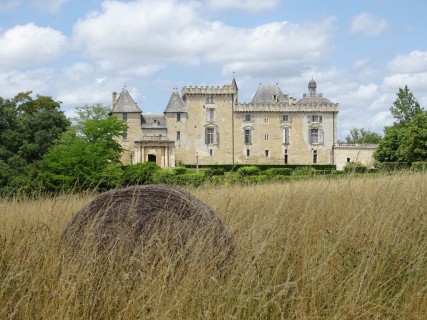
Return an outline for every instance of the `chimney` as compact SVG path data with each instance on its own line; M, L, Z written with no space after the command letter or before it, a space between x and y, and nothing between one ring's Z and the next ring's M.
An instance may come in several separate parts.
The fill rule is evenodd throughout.
M113 93L112 91L112 107L114 108L115 105L117 101L117 97L118 93L114 91Z

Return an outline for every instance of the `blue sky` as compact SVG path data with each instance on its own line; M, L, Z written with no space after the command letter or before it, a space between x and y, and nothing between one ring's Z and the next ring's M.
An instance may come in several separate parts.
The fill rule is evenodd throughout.
M111 91L120 91L125 85L144 112L162 113L175 86L221 86L232 82L233 72L239 87L239 101L250 102L259 84L279 84L283 92L298 99L307 91L307 83L313 77L324 96L340 104L338 135L342 140L352 128L363 128L382 133L383 127L393 122L389 109L400 87L408 86L423 107L427 105L427 39L424 33L427 28L427 0L362 0L354 1L332 0L198 0L190 1L168 0L0 0L0 96L8 99L19 92L31 90L35 94L47 95L63 102L62 109L71 117L76 106L98 103L111 105Z

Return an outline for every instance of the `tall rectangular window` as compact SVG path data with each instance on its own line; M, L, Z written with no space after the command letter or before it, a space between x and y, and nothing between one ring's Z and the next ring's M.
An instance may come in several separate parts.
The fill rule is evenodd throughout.
M319 143L319 129L310 129L310 140L311 144L315 144Z
M265 134L264 136L264 140L267 141L269 140L269 134Z
M269 123L269 119L270 118L266 117L263 119L264 123Z
M313 164L316 164L317 163L317 159L318 153L317 155L317 150L313 150L312 154L313 158Z
M215 111L216 110L212 108L208 108L207 110L206 108L206 121L209 123L214 122Z
M244 140L245 144L251 144L251 130L249 129L245 129L244 132Z
M285 144L289 144L289 127L288 129L287 127L282 129L282 143Z
M181 140L181 133L182 132L178 131L176 133L176 140L179 141Z
M285 149L284 159L284 163L287 164L288 164L288 149Z
M206 144L215 144L215 128L209 127L207 128L206 129Z
M123 141L128 141L128 134L126 131L123 135Z
M128 116L128 114L127 113L123 113L123 121L126 122L127 122Z
M249 157L250 155L250 149L246 149L246 157Z
M176 115L176 121L179 122L181 121L181 115L182 114L178 113Z
M269 157L269 150L265 150L265 157Z
M244 121L247 122L251 122L251 115L250 114L246 114L245 116L244 114Z

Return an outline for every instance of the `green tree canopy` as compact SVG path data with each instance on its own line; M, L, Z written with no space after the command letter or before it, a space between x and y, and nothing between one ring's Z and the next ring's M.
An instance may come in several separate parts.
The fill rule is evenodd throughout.
M397 120L397 124L403 124L414 119L417 114L423 110L420 106L417 100L409 89L407 85L403 89L399 87L399 92L397 93L397 97L393 104L390 108L391 113L396 120Z
M398 97L390 108L391 112L397 121L391 126L384 128L384 137L380 142L378 148L373 157L380 162L404 162L409 164L416 161L427 161L427 112L423 110L413 95L409 90L407 86L403 89L399 88Z
M50 97L38 95L34 99L31 92L23 92L17 94L13 99L6 99L0 98L0 159L4 171L8 172L8 179L0 179L0 189L23 189L34 188L39 185L38 177L39 169L39 162L50 147L70 126L70 122L60 109L60 102L54 100Z
M46 175L46 179L50 189L76 189L99 188L104 189L117 186L120 182L121 177L123 173L120 162L119 162L122 150L121 146L114 138L124 134L127 129L127 125L117 117L103 117L93 116L88 106L84 106L83 118L76 119L74 123L78 124L65 133L57 144L51 148L44 158L43 162L47 171ZM96 104L95 108L101 107ZM93 114L97 114L95 110Z
M350 134L346 136L345 141L346 139L346 143L355 144L364 144L362 143L376 144L380 142L382 138L380 134L361 128L362 129L353 128L350 132Z

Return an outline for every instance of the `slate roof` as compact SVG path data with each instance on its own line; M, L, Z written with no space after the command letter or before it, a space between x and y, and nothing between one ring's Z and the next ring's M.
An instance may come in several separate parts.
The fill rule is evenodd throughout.
M319 95L312 96L308 95L306 95L306 96L299 100L298 100L296 104L299 105L303 104L310 105L333 104L332 103L330 100Z
M123 88L123 89L118 98L116 102L113 106L112 112L125 113L141 113L142 111L137 105L126 88Z
M288 100L287 98L282 92L279 86L277 84L275 85L260 85L253 99L252 98L252 103L268 103L275 102L273 98L275 94L279 102L285 102Z
M187 112L187 109L185 105L176 88L174 88L167 106L164 112L164 113L183 112Z
M149 129L155 128L162 129L166 129L166 119L165 115L161 114L143 114L141 118L141 128L151 128Z

